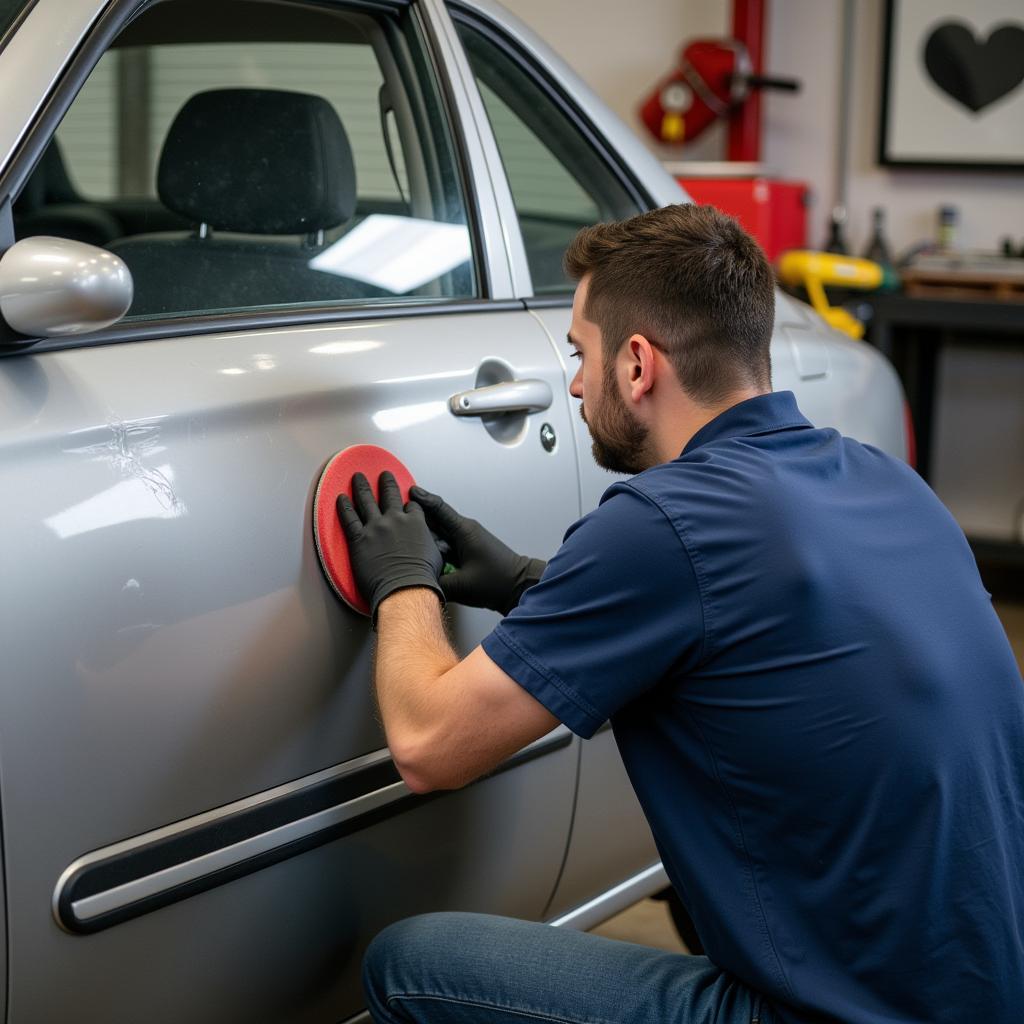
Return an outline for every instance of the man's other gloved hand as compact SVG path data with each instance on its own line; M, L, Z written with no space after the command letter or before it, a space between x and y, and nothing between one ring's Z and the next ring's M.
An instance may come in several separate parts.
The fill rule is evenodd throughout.
M375 629L378 606L383 599L398 589L419 586L432 588L444 600L444 593L438 582L443 566L443 559L427 525L422 508L412 500L403 507L399 486L392 473L385 471L379 477L379 507L365 474L356 473L352 480L353 502L343 492L337 499L337 512L348 543L351 563L356 584L371 608L371 618Z
M440 582L447 600L470 606L488 608L506 615L515 607L526 589L538 582L546 566L544 561L517 554L474 520L460 515L440 497L416 485L410 492L410 497L423 507L430 527L449 546L455 570L442 576Z

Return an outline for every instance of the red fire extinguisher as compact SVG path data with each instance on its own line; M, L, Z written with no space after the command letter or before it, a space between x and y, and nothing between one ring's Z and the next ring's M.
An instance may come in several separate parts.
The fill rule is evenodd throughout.
M754 72L746 45L734 39L698 39L687 44L681 52L678 66L658 83L642 104L640 114L642 121L660 142L675 144L692 141L716 120L734 117L755 91L768 88L795 91L800 87L799 80L766 76ZM756 159L756 156L729 153L732 159Z

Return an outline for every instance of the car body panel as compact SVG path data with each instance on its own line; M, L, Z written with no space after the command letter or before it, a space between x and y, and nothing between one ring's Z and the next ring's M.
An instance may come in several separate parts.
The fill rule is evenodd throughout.
M10 653L0 692L0 748L11 930L14 1019L53 1019L55 993L31 965L83 980L117 950L126 964L137 947L172 961L204 913L170 906L96 936L66 936L43 911L59 875L73 860L90 851L380 748L383 744L370 689L372 634L366 620L340 605L319 568L312 537L312 497L322 468L335 451L352 443L382 444L397 455L422 482L494 528L514 546L550 556L579 508L572 443L545 452L538 435L541 420L567 441L571 429L565 380L542 331L525 311L427 317L106 346L0 360L0 418L5 482L3 647ZM452 799L443 797L416 813L423 824L381 826L397 847L423 847L433 834L462 837L467 853L482 845L487 856L444 864L426 857L414 873L424 889L458 903L540 917L551 895L568 835L576 774L576 751L567 747ZM544 379L555 396L551 409L522 418L522 436L508 444L491 437L481 420L452 416L447 398L474 386L481 365L500 358L517 377ZM459 608L453 617L459 647L468 651L497 620L493 613ZM237 898L297 869L284 865L225 885ZM97 990L90 1019L131 1020L134 1014ZM198 1004L217 1005L224 978L209 993L193 992ZM188 899L199 907L231 898L207 893ZM286 954L271 932L264 953ZM494 790L510 816L495 819ZM369 893L351 894L365 916ZM39 610L48 609L47 629L39 636Z
M569 823L572 801L550 787L553 766L539 760L475 786L409 810L360 832L94 935L67 935L39 912L42 893L34 890L11 915L23 949L12 958L11 1020L134 1022L217 1024L238 1021L336 1022L361 1008L360 961L367 942L385 925L408 914L453 908L518 916L534 901L533 881L559 860L566 833L524 836L524 842L508 842L510 816L525 829L537 816ZM575 770L575 750L567 747L554 755Z

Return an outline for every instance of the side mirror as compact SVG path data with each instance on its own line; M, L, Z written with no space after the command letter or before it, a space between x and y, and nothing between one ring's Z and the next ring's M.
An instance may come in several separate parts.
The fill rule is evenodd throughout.
M127 312L133 297L133 284L130 272L122 260L106 250L74 240L47 236L34 236L16 242L0 258L0 315L11 329L29 337L56 337L83 334L110 326Z

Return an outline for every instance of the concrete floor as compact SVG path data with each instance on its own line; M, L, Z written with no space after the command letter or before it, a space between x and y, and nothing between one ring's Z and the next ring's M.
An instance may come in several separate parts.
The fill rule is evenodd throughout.
M678 936L672 923L667 903L652 899L645 899L593 929L593 933L610 938L658 948L674 952L689 952Z
M611 938L655 947L675 952L689 952L676 933L672 923L667 903L646 898L592 930L596 933ZM996 607L1015 653L1021 670L1024 675L1024 605L999 602Z

